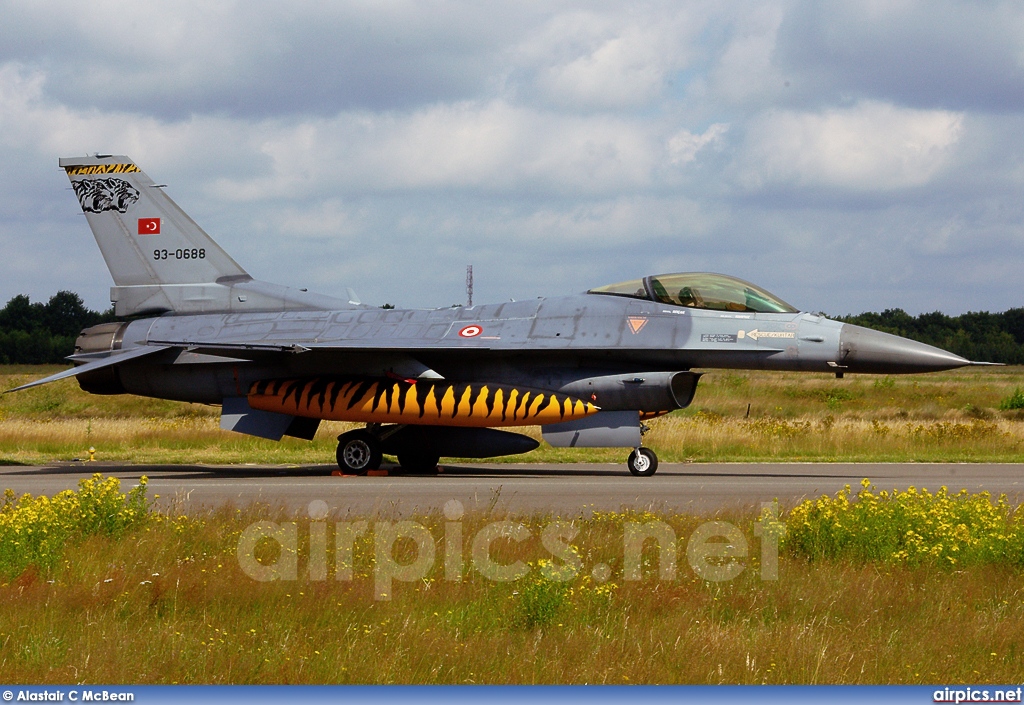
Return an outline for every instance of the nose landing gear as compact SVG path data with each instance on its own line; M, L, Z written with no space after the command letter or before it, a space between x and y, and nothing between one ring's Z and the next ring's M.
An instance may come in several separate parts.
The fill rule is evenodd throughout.
M651 476L657 471L658 465L658 459L654 451L649 448L642 446L637 446L630 454L627 459L627 467L632 475L640 477ZM639 429L641 438L647 434L651 429L646 423L641 422Z
M628 457L627 462L627 467L632 475L640 477L650 476L654 475L658 467L658 459L653 450L642 446L633 450Z

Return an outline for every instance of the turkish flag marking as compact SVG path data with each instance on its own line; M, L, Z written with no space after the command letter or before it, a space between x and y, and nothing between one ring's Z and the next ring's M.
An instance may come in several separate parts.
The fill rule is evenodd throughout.
M161 218L140 218L138 221L138 234L143 235L160 234L161 230Z

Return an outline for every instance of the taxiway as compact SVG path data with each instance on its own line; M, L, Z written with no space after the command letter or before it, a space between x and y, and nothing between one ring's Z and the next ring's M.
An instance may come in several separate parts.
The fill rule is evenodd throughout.
M83 462L32 467L16 466L0 467L0 489L49 495L76 487L79 480L97 472L120 478L124 491L145 475L149 477L149 496L159 495L158 507L175 506L189 513L230 503L241 506L260 501L301 514L313 500L325 500L335 515L405 516L438 509L451 499L460 500L468 511L495 508L513 513L549 513L568 517L593 510L618 510L628 507L706 514L726 509L753 507L776 498L786 508L805 498L835 493L848 483L856 491L862 478L869 478L880 489L926 488L934 491L945 485L950 490L988 491L994 496L1005 493L1014 504L1024 501L1024 464L924 464L910 463L824 464L820 463L662 464L656 476L636 479L618 464L445 464L439 474L354 477L331 476L336 465L284 466L133 465Z

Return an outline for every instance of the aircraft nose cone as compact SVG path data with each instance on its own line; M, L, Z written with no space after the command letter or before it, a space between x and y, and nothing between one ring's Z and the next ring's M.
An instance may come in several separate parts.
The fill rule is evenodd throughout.
M971 364L969 360L936 347L890 334L850 324L844 324L840 333L840 347L839 364L846 367L849 372L892 374L932 372L957 368Z

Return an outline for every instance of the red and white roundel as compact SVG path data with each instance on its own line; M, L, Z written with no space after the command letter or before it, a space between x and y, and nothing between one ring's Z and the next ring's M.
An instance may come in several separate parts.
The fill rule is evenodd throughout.
M477 325L470 325L461 329L458 333L459 337L469 338L476 337L480 335L483 331L481 327Z

